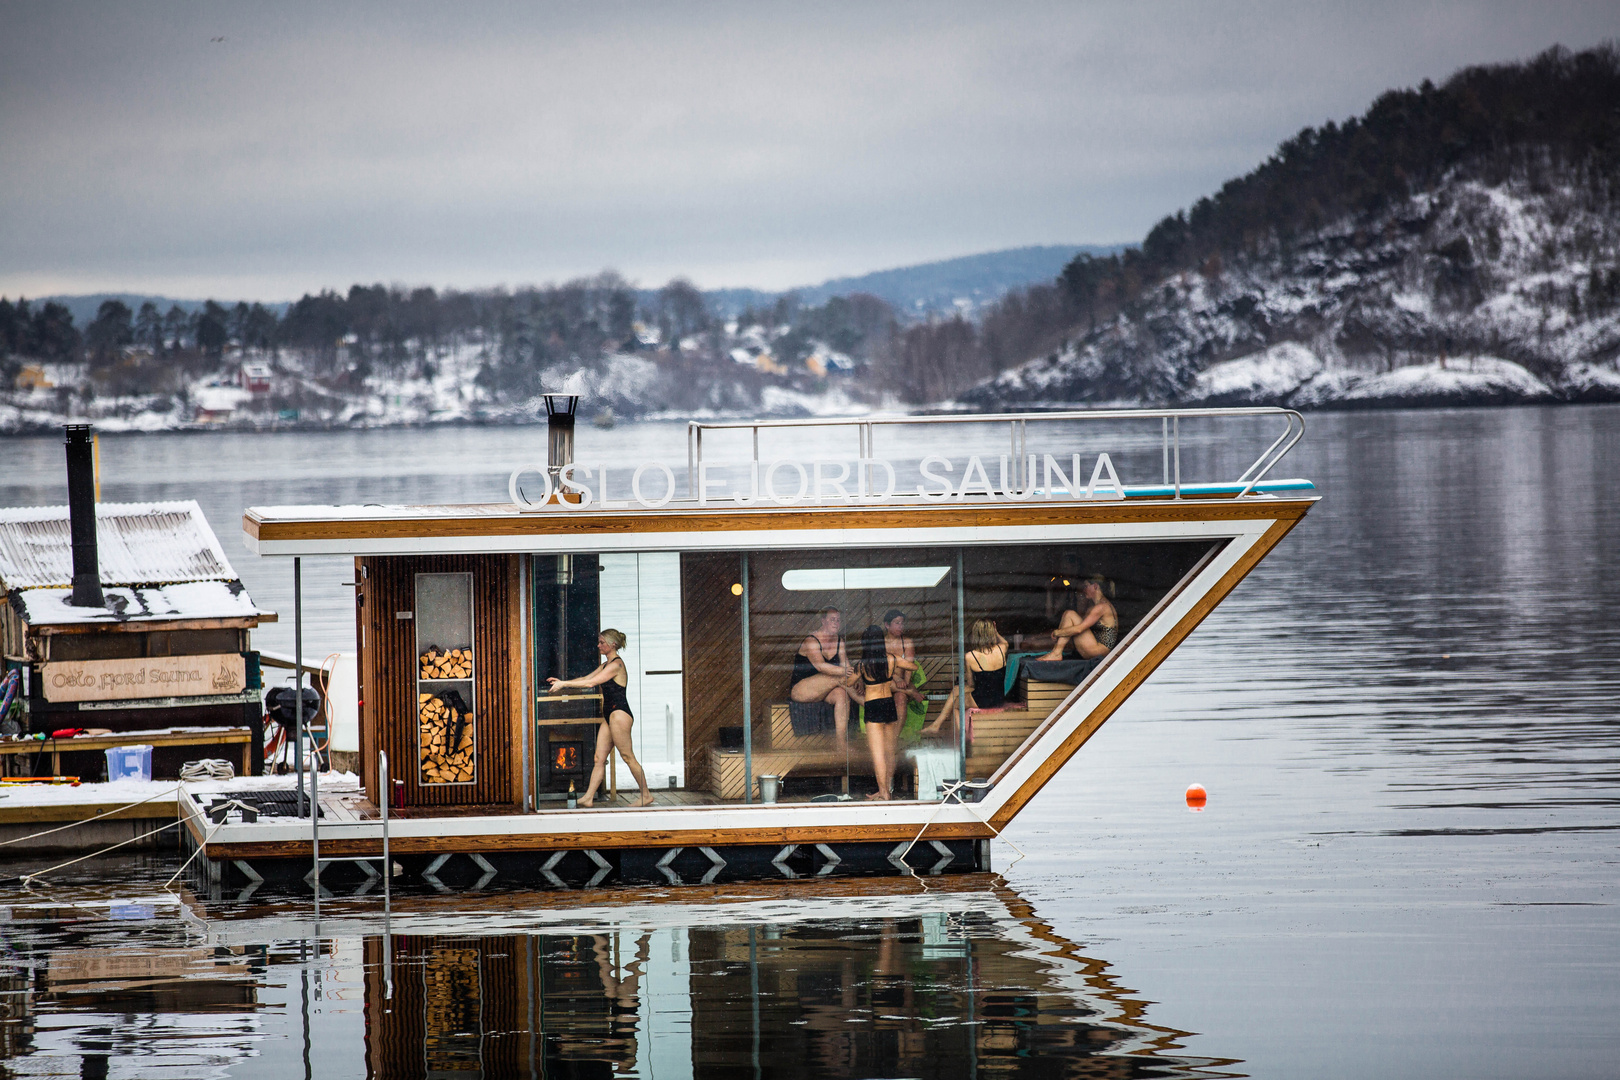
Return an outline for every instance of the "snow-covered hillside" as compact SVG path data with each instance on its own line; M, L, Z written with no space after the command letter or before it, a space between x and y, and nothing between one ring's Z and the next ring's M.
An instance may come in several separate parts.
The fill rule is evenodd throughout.
M1150 291L1111 322L962 395L961 404L983 408L1129 400L1205 404L1284 404L1310 408L1499 403L1559 400L1620 400L1620 220L1592 176L1549 166L1490 179L1458 169L1442 183L1370 218L1347 219L1285 247L1279 244L1245 260L1178 275Z
M491 392L485 382L488 351L476 341L434 351L429 360L356 375L357 366L343 354L323 367L291 352L272 357L251 353L228 356L218 371L181 381L166 393L123 394L95 393L96 382L84 365L39 365L35 382L0 392L0 435L55 431L61 424L91 422L107 432L296 427L380 427L456 423L541 423L545 409L539 396L516 399ZM623 419L852 415L870 411L883 400L854 392L847 378L756 378L754 366L727 360L719 378L675 349L649 353L616 353L546 373L546 389L582 395L584 416Z

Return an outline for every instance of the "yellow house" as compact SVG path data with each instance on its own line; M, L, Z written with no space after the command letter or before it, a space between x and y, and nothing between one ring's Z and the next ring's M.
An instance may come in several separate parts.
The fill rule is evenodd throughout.
M55 386L47 376L45 370L40 365L29 365L22 368L14 380L15 388L21 390L48 389Z

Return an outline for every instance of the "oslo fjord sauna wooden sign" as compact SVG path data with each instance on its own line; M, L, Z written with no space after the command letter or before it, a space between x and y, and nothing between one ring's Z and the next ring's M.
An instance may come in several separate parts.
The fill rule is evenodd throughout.
M41 665L45 700L54 703L84 702L239 694L246 688L245 659L239 654L213 654L152 658L139 658L52 662Z

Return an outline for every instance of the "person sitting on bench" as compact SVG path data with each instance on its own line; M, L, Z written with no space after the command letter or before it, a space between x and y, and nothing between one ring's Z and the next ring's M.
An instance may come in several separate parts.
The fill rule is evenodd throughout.
M969 709L1000 709L1006 704L1005 687L1008 642L1000 634L994 620L980 619L972 624L969 634L969 650L962 658L972 681L967 702ZM926 726L922 733L926 736L936 735L948 720L954 720L959 686L953 685L940 714L932 724Z
M817 630L804 638L794 658L790 687L790 697L793 702L804 703L826 702L832 706L835 731L839 746L847 746L847 729L856 676L848 660L845 642L841 634L841 614L839 609L830 607L821 611L821 623Z
M1066 658L1066 654L1077 654L1080 659L1093 660L1105 655L1119 642L1119 615L1104 593L1105 578L1093 575L1081 583L1081 599L1086 610L1083 616L1072 608L1063 611L1059 624L1052 634L1052 649L1038 660L1045 661L1058 661Z

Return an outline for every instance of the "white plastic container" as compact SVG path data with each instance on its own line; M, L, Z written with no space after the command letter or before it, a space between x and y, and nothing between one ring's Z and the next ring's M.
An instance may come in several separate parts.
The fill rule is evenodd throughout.
M105 751L109 781L126 780L150 781L152 772L152 745L138 745L110 748Z

